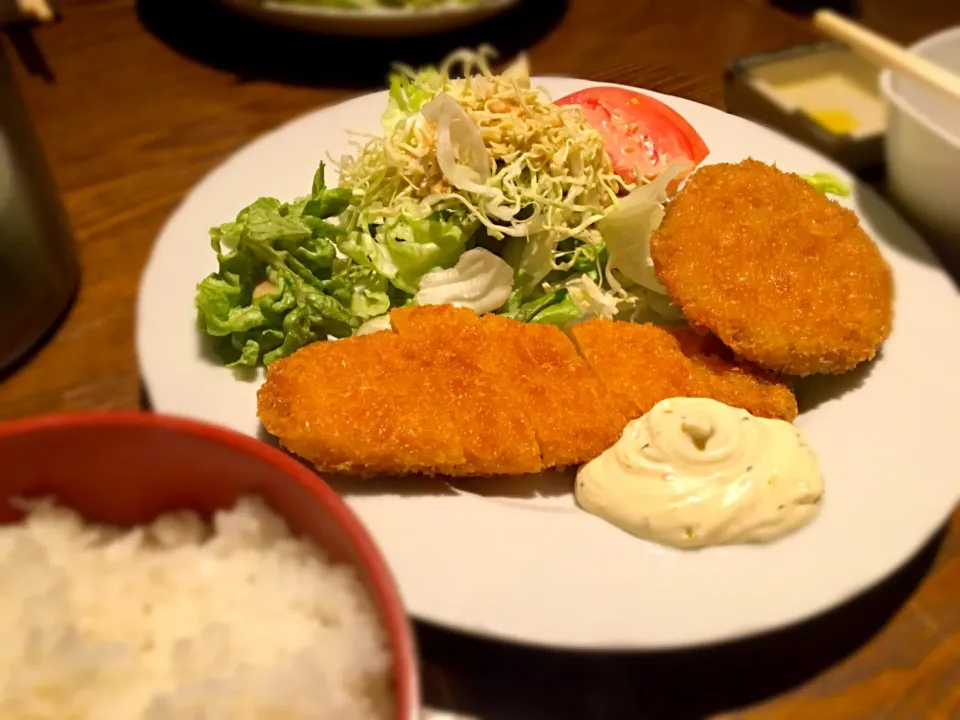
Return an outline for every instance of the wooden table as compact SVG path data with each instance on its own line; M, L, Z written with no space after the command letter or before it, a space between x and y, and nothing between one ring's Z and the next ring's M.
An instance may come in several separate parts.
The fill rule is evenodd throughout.
M389 59L434 60L453 46L490 41L508 54L527 46L536 72L568 74L641 86L721 107L723 67L733 58L815 39L805 20L771 8L765 0L572 0L531 0L506 19L449 38L411 43L358 43L297 37L248 25L198 0L64 0L64 23L38 32L38 41L56 81L17 73L72 220L85 274L77 304L53 341L0 385L0 419L70 409L138 408L141 394L133 344L134 307L139 275L157 231L188 189L213 167L253 137L299 113L380 85ZM421 627L427 701L489 718L669 718L720 717L822 719L960 718L960 514L913 563L874 592L825 618L758 641L691 653L609 656L561 654L495 645ZM960 4L941 0L862 0L865 23L906 43L960 20Z

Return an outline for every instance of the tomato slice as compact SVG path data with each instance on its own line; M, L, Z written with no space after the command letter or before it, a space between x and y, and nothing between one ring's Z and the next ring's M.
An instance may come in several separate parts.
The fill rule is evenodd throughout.
M689 172L708 155L709 150L703 139L683 117L667 105L644 94L623 88L598 86L574 93L556 101L556 105L578 105L582 108L586 121L601 134L615 171L627 182L636 182L638 172L647 178L655 177L675 161L685 159L690 161Z

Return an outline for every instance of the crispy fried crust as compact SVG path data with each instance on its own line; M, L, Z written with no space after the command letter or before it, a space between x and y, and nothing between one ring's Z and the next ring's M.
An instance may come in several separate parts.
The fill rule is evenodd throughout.
M433 471L461 475L520 474L537 472L542 469L541 455L534 427L524 408L524 400L511 384L489 376L487 356L497 351L489 343L480 321L472 311L445 306L435 306L428 308L393 311L392 324L402 341L423 360L422 371L429 375L431 401L450 418L463 449L465 461L449 471L435 465Z
M554 326L522 323L495 315L487 315L482 320L487 342L487 351L484 355L484 369L497 378L497 383L513 388L535 429L545 467L561 467L583 463L595 457L616 442L627 422L633 417L626 405L597 379L566 336Z
M785 374L842 373L873 357L892 329L893 275L874 242L859 225L855 214L810 187L803 179L752 159L736 164L716 164L699 169L668 207L662 225L651 241L651 253L658 276L693 326L712 332L742 358Z
M497 316L475 317L471 311L442 306L394 310L391 315L394 331L333 342L317 342L272 365L258 394L258 413L265 428L289 449L323 470L367 475L419 473L461 476L534 473L546 468L578 464L593 458L615 442L627 422L650 408L657 400L677 394L706 395L769 417L794 417L797 406L788 388L716 355L696 335L622 323L591 321L573 330L586 361L567 337L553 326L525 324Z
M673 397L707 397L744 409L757 416L791 421L798 415L796 398L788 386L768 373L748 364L734 362L728 350L712 337L704 337L687 328L665 328L647 324L640 325L600 320L592 320L574 327L571 332L574 341L592 369L611 391L621 396L631 404L634 416L645 414L659 401Z
M258 414L267 431L279 438L285 447L325 470L371 474L390 473L404 467L415 473L436 468L453 468L467 462L458 429L445 404L436 402L430 369L423 356L396 335L384 332L337 342L317 342L272 365L258 393Z

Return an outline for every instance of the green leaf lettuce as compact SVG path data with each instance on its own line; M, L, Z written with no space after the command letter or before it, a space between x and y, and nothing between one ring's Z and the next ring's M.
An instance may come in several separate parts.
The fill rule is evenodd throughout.
M390 307L384 280L363 276L349 266L342 268L340 280L332 275L338 259L337 243L343 234L339 227L325 220L342 212L351 201L349 190L325 188L322 163L315 176L311 196L289 205L272 198L261 198L239 212L235 221L211 229L211 243L218 258L218 270L198 283L196 301L201 329L216 339L213 345L229 366L253 366L272 362L321 337L349 335L371 313L385 312Z

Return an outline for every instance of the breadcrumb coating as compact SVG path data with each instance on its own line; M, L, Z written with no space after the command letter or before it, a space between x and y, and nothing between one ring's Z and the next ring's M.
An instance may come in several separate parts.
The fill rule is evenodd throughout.
M601 320L592 320L574 327L571 332L574 342L593 370L612 392L622 396L631 404L634 416L645 414L659 401L674 397L706 397L743 409L757 416L792 421L797 415L797 402L791 388L771 374L748 364L735 362L729 350L713 337L704 337L688 328L668 328L647 324L633 324Z
M801 177L749 158L741 163L708 165L698 170L667 207L664 220L651 240L651 253L657 275L693 327L711 332L740 357L775 371L793 375L845 372L872 358L892 329L893 282L891 270L852 212L810 187Z
M626 424L660 399L682 393L709 396L766 416L793 418L797 405L789 388L750 368L723 358L695 333L606 321L589 321L572 330L578 346L554 326L522 323L492 314L479 319L470 310L441 306L402 308L391 313L393 330L332 342L316 342L271 365L258 395L258 412L264 427L291 451L313 463L318 469L362 475L419 473L458 476L534 473L544 469L580 464L593 458L615 443Z

